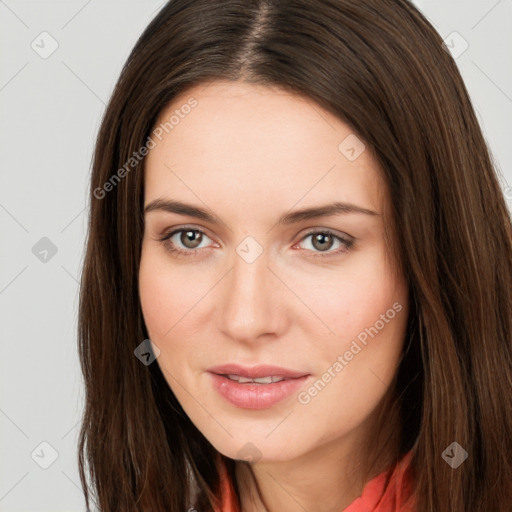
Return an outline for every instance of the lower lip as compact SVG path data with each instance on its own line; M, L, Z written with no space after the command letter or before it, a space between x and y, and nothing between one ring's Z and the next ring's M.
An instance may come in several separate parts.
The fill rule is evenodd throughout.
M248 409L266 409L283 400L298 391L308 377L307 375L298 378L288 379L273 383L265 384L239 383L226 377L226 376L210 373L212 377L214 386L219 393L222 396L237 407Z

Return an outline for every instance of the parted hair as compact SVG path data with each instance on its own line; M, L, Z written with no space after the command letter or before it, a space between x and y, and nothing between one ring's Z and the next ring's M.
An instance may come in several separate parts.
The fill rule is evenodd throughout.
M512 220L499 184L498 171L487 146L457 65L430 22L408 0L169 0L143 32L128 58L111 96L98 133L92 165L87 243L80 286L78 345L85 390L85 405L78 445L80 474L88 509L93 499L100 511L186 512L192 504L200 512L212 510L218 503L219 475L215 459L220 455L184 413L156 363L145 367L134 355L134 350L148 335L139 303L138 276L143 232L144 158L137 159L108 189L104 185L144 146L165 106L190 86L218 79L275 86L308 97L349 125L374 153L390 193L396 262L408 282L411 303L403 354L396 376L394 399L400 413L395 418L401 436L395 460L411 450L417 512L509 512L512 502ZM468 452L468 459L455 470L442 459L442 452L455 440ZM236 489L233 460L223 457Z

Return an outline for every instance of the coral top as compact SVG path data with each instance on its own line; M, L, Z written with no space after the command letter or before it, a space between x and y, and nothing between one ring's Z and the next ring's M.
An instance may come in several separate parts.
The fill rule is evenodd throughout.
M392 469L391 476L387 482L389 470L384 471L366 483L360 496L341 512L415 512L414 503L411 494L413 482L413 471L410 462L413 454L410 450ZM215 512L239 512L234 489L227 476L227 469L220 458L221 492L221 508Z

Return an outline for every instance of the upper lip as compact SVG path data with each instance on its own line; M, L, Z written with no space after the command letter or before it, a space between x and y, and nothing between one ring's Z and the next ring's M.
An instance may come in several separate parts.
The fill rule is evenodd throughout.
M260 365L249 367L236 364L225 364L209 368L207 371L220 375L237 375L249 378L257 378L269 376L280 376L286 378L298 378L303 376L310 375L307 372L297 371L281 367L270 365Z

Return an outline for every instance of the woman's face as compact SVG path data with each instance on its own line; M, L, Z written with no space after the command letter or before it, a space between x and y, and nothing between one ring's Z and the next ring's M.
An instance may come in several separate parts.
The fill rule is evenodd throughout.
M172 390L193 423L222 454L236 459L289 460L323 448L346 454L362 440L371 415L387 391L396 372L405 335L408 291L403 277L394 275L386 250L383 212L390 201L377 164L348 126L310 100L264 86L221 81L196 86L181 94L161 115L152 136L153 147L147 156L145 174L145 229L140 270L140 300L149 336L161 353L156 360Z

